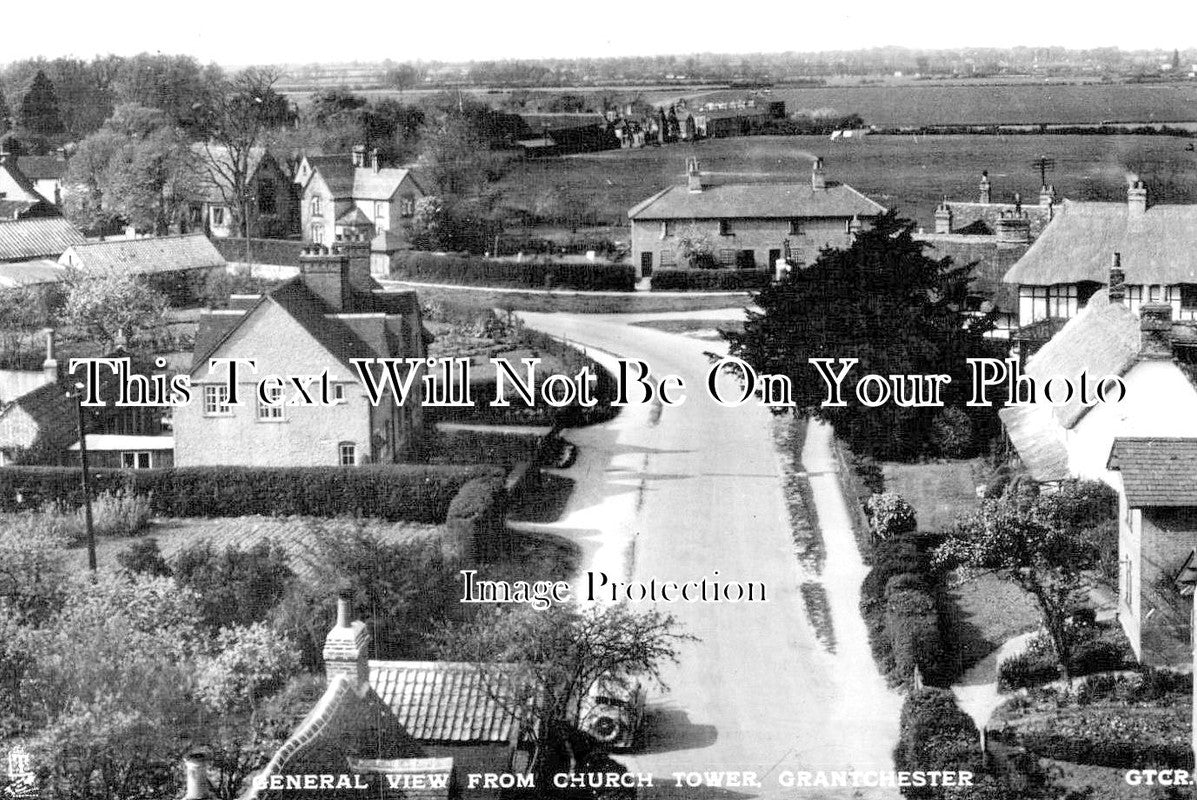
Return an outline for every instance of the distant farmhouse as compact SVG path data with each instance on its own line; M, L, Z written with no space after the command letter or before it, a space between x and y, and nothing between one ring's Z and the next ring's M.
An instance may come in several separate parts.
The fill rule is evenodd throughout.
M728 269L773 270L779 260L798 265L812 263L823 247L847 247L854 231L886 209L848 185L825 180L821 158L815 160L808 183L709 183L701 173L697 159L687 161L687 184L666 188L630 209L632 256L639 277L649 277L656 268L689 268L682 252L684 238L701 239L709 244L715 267Z
M419 445L421 382L416 379L406 403L400 407L386 391L377 407L370 403L351 358L423 358L426 354L426 337L415 292L383 292L369 275L369 243L352 242L333 250L313 244L300 257L300 275L263 295L235 295L229 308L202 312L198 325L191 377L195 400L175 411L176 462L181 466L212 465L279 466L346 466L402 461ZM288 405L295 396L294 387L280 387L267 403L253 393L259 377L267 375L320 375L328 371L332 405ZM257 376L244 370L237 381L240 393L237 406L229 398L227 368L210 369L212 358L251 358L257 360Z
M299 169L298 176L306 176L302 189L302 230L305 241L329 247L339 241L370 241L380 234L387 233L406 238L405 229L415 212L415 203L426 194L409 169L381 166L377 149L367 154L364 146L357 146L348 159L334 156L305 158Z

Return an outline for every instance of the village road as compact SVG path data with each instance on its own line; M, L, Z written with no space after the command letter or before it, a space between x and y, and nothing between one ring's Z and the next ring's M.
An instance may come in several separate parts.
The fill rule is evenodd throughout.
M657 378L676 374L686 382L684 405L632 404L611 423L566 434L581 447L582 459L572 472L579 484L560 529L583 546L587 569L604 573L610 582L713 581L764 584L767 603L635 603L673 614L700 641L683 645L679 664L666 670L669 692L650 692L645 741L633 754L618 757L633 772L653 772L655 786L642 797L728 798L735 797L898 797L895 790L788 788L783 783L798 772L833 771L892 770L891 752L897 738L898 696L886 688L872 661L857 607L863 569L853 540L825 430L814 429L803 458L810 468L828 556L821 575L805 574L794 553L784 496L781 466L772 440L769 410L752 403L729 409L716 404L706 389L710 351L726 350L721 343L629 324L661 317L728 318L734 311L660 315L521 314L530 326L586 346L597 359L609 364L611 355L644 360ZM838 642L833 653L820 644L805 610L801 583L824 582ZM678 783L673 773L715 773L721 771L755 772L761 787L698 788ZM734 395L735 383L724 376L718 384Z

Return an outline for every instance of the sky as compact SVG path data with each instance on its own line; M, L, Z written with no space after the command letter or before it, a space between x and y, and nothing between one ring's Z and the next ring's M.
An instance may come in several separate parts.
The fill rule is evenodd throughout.
M185 54L224 64L434 60L451 61L555 57L842 50L892 45L916 48L1039 46L1183 49L1197 45L1197 4L1175 0L1139 0L1133 3L1054 1L946 3L942 0L830 0L803 2L792 0L690 0L605 0L388 0L378 3L331 3L308 0L206 0L198 4L165 3L160 0L66 0L49 6L19 1L3 11L3 26L16 31L48 31L50 35L4 37L0 62L38 56L131 55L141 51ZM61 22L47 28L47 13Z

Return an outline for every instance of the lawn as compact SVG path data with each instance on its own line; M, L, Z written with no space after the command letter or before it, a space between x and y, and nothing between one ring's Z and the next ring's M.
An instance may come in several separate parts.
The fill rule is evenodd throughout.
M954 644L954 654L961 674L1013 637L1038 628L1041 624L1041 617L1033 598L1012 583L991 574L982 574L944 590L942 608L950 639Z
M887 462L882 465L886 490L901 495L915 510L920 531L937 532L953 528L957 516L978 509L976 486L980 482L976 477L981 465L978 459L915 464Z
M989 170L995 201L1009 202L1017 190L1026 201L1037 202L1040 176L1030 163L1038 157L1054 158L1056 167L1048 176L1061 196L1077 200L1124 200L1126 171L1136 171L1147 183L1154 202L1197 202L1197 161L1185 149L1189 140L1163 136L1096 136L1050 135L954 136L878 136L834 141L822 136L763 136L705 140L695 143L513 162L501 185L511 205L526 205L544 190L554 188L587 202L604 223L625 225L619 239L627 240L627 210L660 189L685 182L685 158L696 155L713 180L807 180L812 156L824 157L829 179L845 182L928 229L933 229L935 208L944 194L955 200L976 200L981 170Z

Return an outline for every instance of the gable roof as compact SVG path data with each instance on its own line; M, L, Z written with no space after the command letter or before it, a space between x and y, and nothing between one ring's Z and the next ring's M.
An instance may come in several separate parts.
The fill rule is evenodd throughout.
M194 233L172 236L109 240L72 245L59 260L66 265L90 269L125 269L144 274L226 267L226 261L203 233Z
M231 189L231 184L226 175L211 163L212 159L231 170L232 160L228 148L220 145L200 143L194 143L191 150L199 157L200 174L198 183L203 200L214 203L225 203L225 193L221 189L222 185L226 191ZM265 147L254 147L249 152L247 164L249 182L255 180L259 171L264 165L273 164L277 167L277 162Z
M1106 468L1120 471L1128 504L1132 507L1197 507L1197 438L1150 437L1146 438L1115 438Z
M1121 303L1110 303L1107 292L1103 290L1094 294L1085 308L1066 323L1058 333L1030 358L1023 372L1042 386L1050 377L1063 376L1074 379L1083 372L1098 376L1121 376L1137 362L1140 350L1140 323L1138 318ZM1044 402L1002 408L999 413L1011 441L1034 478L1040 481L1060 480L1068 477L1068 454L1064 443L1065 431L1074 427L1089 410L1077 397L1068 403L1056 408Z
M998 227L998 221L1002 215L1020 212L1028 219L1032 238L1039 236L1055 216L1059 205L1049 206L1035 204L991 203L947 201L947 205L952 210L952 231L961 233L994 234Z
M1150 205L1144 213L1131 215L1127 203L1075 202L1065 200L1052 220L1021 260L1010 269L1003 280L1014 284L1048 285L1086 281L1107 284L1112 253L1119 252L1127 284L1160 284L1197 283L1197 205Z
M505 669L505 665L495 665L490 669L463 662L423 662L370 660L370 684L415 740L430 742L510 742L518 733L519 720L511 708L523 686L514 669Z
M920 234L915 237L931 246L927 256L934 258L951 257L954 268L976 263L971 272L970 293L982 296L992 301L997 309L1016 313L1018 309L1018 291L1017 286L1003 282L1004 275L1026 252L1028 246L999 244L993 236L972 236L957 234Z
M57 258L71 246L84 244L86 240L82 232L68 221L60 216L17 220L0 220L0 261L18 261L42 258Z
M383 167L375 171L372 166L355 167L350 156L344 155L327 156L315 156L307 158L311 171L308 182L319 174L334 198L350 198L360 200L390 200L405 180L410 176L418 191L423 192L410 169L405 168Z
M8 197L9 200L17 200L36 201L44 199L36 190L33 183L18 163L18 161L6 153L0 158L0 169L7 173L12 181L25 196L19 197Z
M684 185L671 186L628 210L628 218L642 220L673 219L774 218L829 217L833 218L872 217L884 212L885 208L846 184L828 183L825 189L813 189L810 183L733 183L705 186L701 192L692 192Z

